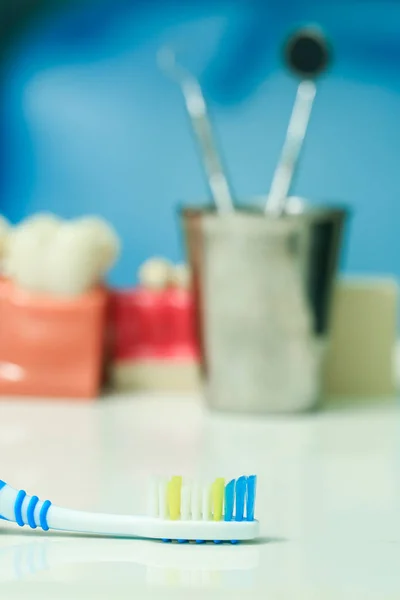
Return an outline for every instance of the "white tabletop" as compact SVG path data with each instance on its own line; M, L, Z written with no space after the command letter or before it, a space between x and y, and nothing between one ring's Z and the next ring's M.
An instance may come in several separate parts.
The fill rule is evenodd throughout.
M230 597L337 599L341 598L382 600L400 598L400 413L394 403L379 402L332 409L316 414L293 417L246 417L207 413L196 398L124 396L109 398L95 404L19 401L11 400L0 404L0 478L58 504L76 508L134 514L145 510L146 480L150 474L181 474L191 476L237 476L246 472L259 474L257 513L263 535L257 543L234 546L164 544L150 541L87 538L38 533L4 524L0 525L0 598L29 597L52 598L175 598L179 591L190 597L220 598L228 591Z

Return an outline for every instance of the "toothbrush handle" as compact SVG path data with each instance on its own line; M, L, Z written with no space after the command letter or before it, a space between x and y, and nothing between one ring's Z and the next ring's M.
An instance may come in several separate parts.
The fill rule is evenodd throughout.
M138 516L113 515L72 510L55 506L48 500L42 501L36 496L28 496L24 490L17 490L0 480L0 514L2 518L8 521L17 523L21 527L27 525L33 529L40 527L43 531L54 530L82 533L90 533L102 535L142 537L159 537L151 535L151 525L154 520Z
M48 520L48 513L52 505L50 501L42 501L36 496L28 496L24 490L16 490L4 482L0 480L0 515L2 519L17 523L20 526L28 525L33 529L39 527L46 531L49 529Z

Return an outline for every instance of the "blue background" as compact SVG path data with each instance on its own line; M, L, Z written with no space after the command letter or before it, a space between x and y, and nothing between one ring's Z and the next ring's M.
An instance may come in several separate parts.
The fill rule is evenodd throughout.
M392 273L400 277L400 35L400 6L398 2L264 2L260 0L197 2L98 0L64 7L36 18L10 46L3 65L1 181L1 211L14 222L34 211L50 210L67 217L88 213L100 213L112 222L123 239L123 255L111 275L112 284L129 285L135 281L138 264L153 254L180 261L183 249L177 225L176 202L184 200L201 200L209 195L179 90L157 68L155 54L164 43L173 43L184 49L186 63L200 76L207 92L218 137L238 198L266 195L282 143L297 84L282 68L279 49L287 33L304 22L320 23L332 41L335 57L331 70L320 84L295 192L313 199L350 203L354 213L343 269L359 273Z

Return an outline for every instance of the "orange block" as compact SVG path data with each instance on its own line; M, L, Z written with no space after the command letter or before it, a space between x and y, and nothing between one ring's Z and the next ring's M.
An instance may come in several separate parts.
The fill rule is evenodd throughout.
M107 290L100 288L76 299L59 299L43 295L32 294L16 288L11 282L3 279L0 283L0 395L22 395L73 398L91 398L97 396L100 388L104 364L105 324L108 294Z

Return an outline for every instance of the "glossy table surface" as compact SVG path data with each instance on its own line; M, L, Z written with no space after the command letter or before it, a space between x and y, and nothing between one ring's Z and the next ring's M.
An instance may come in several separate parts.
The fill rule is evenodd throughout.
M337 599L394 599L400 596L400 410L394 401L334 405L320 413L287 417L252 417L208 413L197 398L165 396L114 396L93 404L9 400L0 403L0 478L58 504L80 509L135 514L145 511L147 478L151 474L181 474L193 477L235 476L253 472L259 475L257 515L261 523L261 537L257 543L237 545L183 545L123 539L106 539L38 533L1 523L0 528L0 589L2 598L126 598L226 597Z

